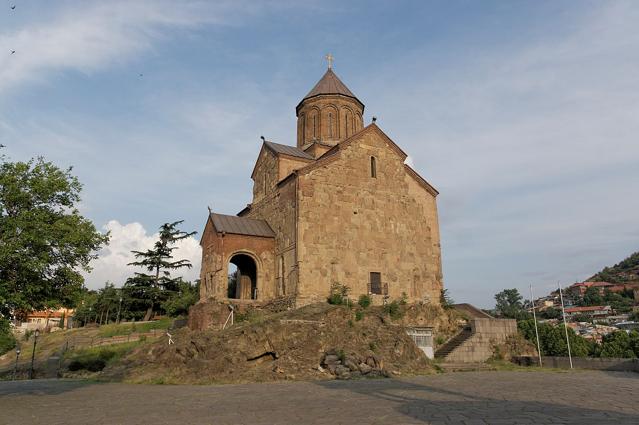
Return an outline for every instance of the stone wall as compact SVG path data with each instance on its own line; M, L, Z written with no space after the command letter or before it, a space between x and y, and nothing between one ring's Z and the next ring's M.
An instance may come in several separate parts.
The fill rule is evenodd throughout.
M572 357L573 368L612 371L626 371L639 372L639 359L617 358L602 358ZM553 368L570 369L570 359L567 357L562 357L542 356L542 363L544 368ZM522 366L539 366L538 357L527 356L513 358L512 361Z
M298 226L299 290L298 304L323 301L328 294L332 283L348 285L354 298L367 293L371 272L381 272L383 283L387 284L390 298L395 300L405 294L411 302L425 300L438 304L442 284L441 259L435 195L423 187L423 183L407 172L404 162L405 154L386 140L385 136L374 124L341 145L337 153L301 170L299 174L299 222ZM371 157L375 157L377 177L371 177ZM381 302L381 297L375 297L377 302Z
M296 206L296 179L290 179L279 184L276 191L272 192L257 202L253 204L251 210L247 213L246 217L265 220L276 234L273 268L273 275L275 291L274 296L292 295L296 293L298 277L297 260L295 248L296 244L296 225L297 221Z
M494 355L493 350L495 345L505 342L508 337L517 334L517 327L516 320L508 319L481 319L477 318L470 321L472 335L445 357L444 361L452 363L473 363L486 361Z

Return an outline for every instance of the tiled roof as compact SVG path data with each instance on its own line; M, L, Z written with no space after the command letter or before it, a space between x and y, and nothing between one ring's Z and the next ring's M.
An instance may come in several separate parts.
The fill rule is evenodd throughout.
M576 307L567 308L564 310L568 313L578 312L593 311L598 311L607 310L611 308L610 306L580 306Z
M268 141L265 141L264 144L270 149L276 153L281 154L312 160L314 157L301 149L292 146L280 144Z
M308 94L304 98L303 100L316 96L326 94L337 94L351 97L356 99L356 97L337 76L333 71L329 68L324 75Z
M224 232L232 234L274 238L275 234L266 221L241 217L211 213L210 216L214 226L218 232Z

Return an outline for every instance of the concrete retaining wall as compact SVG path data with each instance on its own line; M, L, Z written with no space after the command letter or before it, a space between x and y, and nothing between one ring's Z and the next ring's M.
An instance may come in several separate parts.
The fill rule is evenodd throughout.
M600 358L578 357L572 357L573 368L597 370L618 371L628 371L639 372L639 359L615 358ZM542 358L543 368L553 368L570 369L570 362L568 357L558 357L544 356ZM517 364L524 366L538 366L538 357L523 356L513 358L512 361Z
M517 325L516 320L508 319L475 318L470 321L472 332L472 336L465 341L444 358L446 362L457 363L470 363L483 362L489 359L493 356L493 347L497 344L503 343L508 337L517 333Z

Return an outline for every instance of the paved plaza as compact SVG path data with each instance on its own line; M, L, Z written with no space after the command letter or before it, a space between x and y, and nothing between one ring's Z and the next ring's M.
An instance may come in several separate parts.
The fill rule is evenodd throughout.
M639 424L639 374L612 372L579 371L575 372L468 372L409 378L354 381L303 382L206 386L133 385L60 380L0 382L0 423L7 424L274 424L518 424Z

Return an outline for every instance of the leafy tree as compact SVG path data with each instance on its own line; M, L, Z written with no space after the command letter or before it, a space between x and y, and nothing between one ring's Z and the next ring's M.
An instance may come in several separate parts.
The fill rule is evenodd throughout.
M80 199L81 185L77 178L71 174L71 168L63 170L41 158L31 160L27 162L10 162L2 155L0 161L0 316L8 317L13 314L52 307L76 305L84 280L79 270L90 271L89 262L97 256L97 251L108 242L109 237L98 232L92 222L80 215L76 207Z
M145 268L150 273L136 273L134 277L128 279L125 285L135 290L140 299L145 299L147 304L147 310L143 320L149 320L155 308L163 301L164 291L177 289L181 278L175 278L171 277L171 271L193 267L188 259L173 260L173 251L177 249L175 245L178 241L190 237L198 232L184 232L177 228L184 221L178 221L171 223L165 223L160 227L159 238L153 248L143 252L139 251L132 251L138 260L129 264Z
M516 288L511 289L506 289L495 295L496 304L495 309L497 314L502 317L517 319L523 319L529 317L528 313L524 309L523 302L523 298Z
M1 355L12 349L16 346L16 341L11 330L9 321L1 317L0 318L0 355Z
M587 288L581 301L580 304L584 306L593 306L602 305L604 301L600 293L598 288L592 286Z
M538 328L540 344L542 355L551 356L568 356L568 351L563 323L558 326L554 326L548 323L538 323ZM571 350L571 354L576 357L584 357L593 353L595 345L584 338L576 334L573 329L568 328L568 334ZM521 334L536 346L537 342L533 320L523 320L518 322L518 327Z
M187 315L190 307L196 303L199 299L199 288L200 282L198 279L195 284L191 284L190 282L184 281L179 282L177 291L171 293L167 299L162 304L163 309L170 317L175 317Z
M561 312L560 310L553 307L549 307L540 312L540 316L546 319L557 319L561 318Z
M620 293L616 293L606 290L604 294L603 301L611 306L616 313L629 313L632 309L633 303L633 299L626 297Z
M603 337L599 355L602 357L625 358L635 358L639 356L639 334L636 330L629 333L625 331L616 331Z

